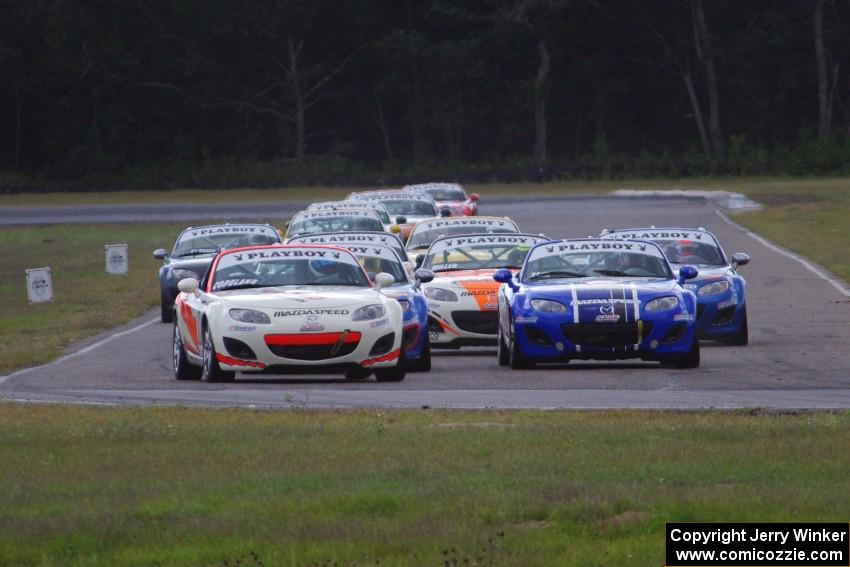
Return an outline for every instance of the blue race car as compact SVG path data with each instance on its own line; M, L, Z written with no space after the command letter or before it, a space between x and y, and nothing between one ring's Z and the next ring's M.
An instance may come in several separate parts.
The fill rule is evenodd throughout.
M372 280L377 273L385 272L391 274L395 280L393 284L382 289L382 293L398 301L402 307L403 318L402 343L405 349L408 370L426 372L431 370L431 346L428 331L428 306L420 286L433 280L435 274L430 270L420 269L410 274L395 248L373 241L364 242L357 233L329 233L310 235L310 242L316 244L326 244L345 248L352 252ZM292 240L304 243L303 237L296 237ZM353 234L350 240L345 239L346 234ZM359 377L350 373L346 377L353 378ZM395 239L393 235L384 235ZM363 378L369 373L365 372Z
M605 231L599 236L606 239L636 239L652 241L659 245L675 270L684 264L696 266L699 270L699 278L688 282L685 286L696 293L698 302L697 311L697 327L700 339L716 340L732 345L742 346L748 344L748 323L746 301L746 281L737 271L738 267L749 263L750 257L743 253L735 253L728 259L716 237L704 228L652 228L645 228Z
M699 275L695 267L682 265L677 278L659 246L647 241L617 241L598 239L570 239L537 244L528 254L521 270L514 280L509 269L494 272L494 279L504 284L499 290L498 364L516 369L533 367L538 362L565 362L575 359L597 359L610 360L634 358L658 361L681 368L695 368L700 364L699 342L696 335L696 295L684 287L684 282Z

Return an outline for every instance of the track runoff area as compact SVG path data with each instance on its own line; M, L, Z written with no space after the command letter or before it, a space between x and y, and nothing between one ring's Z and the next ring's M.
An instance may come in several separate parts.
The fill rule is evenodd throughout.
M509 408L575 408L700 409L719 408L825 409L850 407L850 359L842 353L850 337L850 292L821 269L736 225L715 201L677 197L536 198L488 200L483 194L480 214L511 216L525 232L543 233L552 238L582 237L599 234L600 229L643 226L702 226L716 233L727 253L747 252L753 260L740 271L748 279L749 346L737 347L703 342L701 367L694 369L665 368L651 362L574 362L518 372L498 366L495 348L466 348L454 351L435 351L431 373L409 373L403 383L348 382L336 376L239 376L231 385L175 381L171 369L171 326L156 322L158 310L125 326L85 342L77 350L52 363L0 377L0 397L16 400L119 404L163 404L266 407ZM286 213L267 219L278 226Z

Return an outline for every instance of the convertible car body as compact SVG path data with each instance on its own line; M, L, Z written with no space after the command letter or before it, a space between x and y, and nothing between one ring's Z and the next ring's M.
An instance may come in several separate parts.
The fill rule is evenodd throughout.
M417 222L413 227L405 246L410 257L414 257L425 252L436 239L446 236L457 236L465 234L479 234L520 233L519 229L515 222L506 217L450 217Z
M479 193L473 193L468 196L462 185L457 183L437 182L407 185L402 188L407 191L422 192L426 193L433 198L439 210L446 207L450 210L452 216L476 216L478 213Z
M682 286L686 280L697 276L697 269L684 265L676 276L662 251L656 244L645 241L620 241L597 239L578 239L547 242L536 246L530 251L519 274L515 276L508 270L498 270L493 277L501 284L498 299L498 349L499 363L515 369L531 367L540 362L564 362L575 359L615 359L638 358L689 368L699 366L699 342L696 336L696 296Z
M652 228L625 229L603 232L602 239L636 239L649 240L658 244L662 249L676 271L683 265L693 265L699 269L699 277L688 282L684 285L696 294L698 303L697 310L697 327L700 338L720 341L732 345L742 346L748 344L748 321L746 301L747 282L738 272L738 267L750 262L748 254L737 253L727 257L715 236L703 228Z
M200 283L194 277L179 282L181 292L175 303L175 320L173 334L173 361L175 377L180 380L200 377L207 381L231 381L236 372L297 373L344 373L349 379L361 379L373 372L379 381L399 381L405 377L405 352L402 347L403 313L400 303L380 291L393 283L393 276L383 273L376 274L374 285L354 255L346 249L328 246L280 245L243 248L222 252L216 256L206 276Z
M529 250L537 243L546 241L545 237L526 234L476 234L442 238L435 241L428 250L422 263L422 268L432 270L435 275L434 281L423 285L423 292L428 300L429 316L429 334L433 348L456 348L464 346L496 345L497 329L497 294L499 286L493 279L494 272L499 269L518 270Z
M381 190L352 193L345 200L364 201L374 201L384 204L391 217L400 228L400 235L403 241L407 239L414 224L419 221L437 218L441 216L432 198L425 193L409 192L397 190Z
M181 279L190 278L202 279L213 259L221 250L254 245L276 244L281 242L281 237L277 230L270 225L252 224L222 224L187 228L178 237L170 254L164 249L158 249L153 252L154 257L163 261L163 265L159 270L161 305L161 322L172 322L174 300L179 293L177 285Z

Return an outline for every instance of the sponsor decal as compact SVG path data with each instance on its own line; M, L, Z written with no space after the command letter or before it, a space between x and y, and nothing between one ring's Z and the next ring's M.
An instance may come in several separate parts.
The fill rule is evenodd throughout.
M489 296L493 294L493 290L487 289L472 289L474 290L469 290L461 292L461 296L480 296L485 295Z
M267 233L272 232L268 227L247 226L221 226L219 227L213 227L197 229L189 231L189 234L194 237L199 236L217 234Z
M493 219L456 219L452 220L429 221L423 225L428 228L437 228L451 226L504 226L508 224L506 221Z
M289 258L323 258L330 257L339 258L339 253L335 253L330 250L263 250L258 251L235 253L228 255L237 261L250 261L258 259Z
M499 244L533 245L539 242L545 241L545 239L520 236L500 235L492 236L464 237L458 237L442 241L447 246L457 246L475 244L488 244L492 243Z
M617 323L620 319L620 315L616 314L600 314L595 317L595 323Z
M379 357L364 360L360 362L360 365L366 367L378 363L385 362L389 362L397 359L400 355L400 349L397 349L387 354Z
M515 323L535 323L539 320L537 316L517 316L513 319Z
M319 323L306 323L300 327L300 332L317 332L325 330L325 326Z
M737 298L734 297L726 301L718 302L717 307L718 309L722 309L731 306L735 305L738 303Z
M224 290L231 287L255 285L259 283L259 279L241 278L235 278L233 279L228 279L216 281L213 285L213 291Z
M497 309L498 307L497 303L486 303L481 306L482 311L483 310L488 311L492 311Z
M437 271L450 269L454 269L459 267L458 263L446 263L444 264L433 264L431 267L433 271Z
M686 314L677 314L673 316L674 321L692 321L694 320L694 316L690 314L684 313Z
M691 240L701 240L705 234L698 232L672 231L648 231L646 232L622 232L610 233L604 237L609 238L629 240L678 240L682 239Z
M248 325L237 325L233 324L228 326L227 330L231 332L252 332L256 331L257 327Z
M636 243L618 242L583 242L581 243L571 243L548 246L544 247L548 253L552 253L570 251L597 251L602 250L631 251L636 250L645 251L648 246Z
M296 308L292 309L284 310L274 312L273 317L286 317L312 315L347 315L351 312L347 309L313 308Z
M590 299L577 299L571 302L571 305L595 305L613 304L623 304L639 304L641 300L635 299L609 298L592 298Z
M297 215L297 220L317 218L327 218L345 216L365 216L372 217L377 215L372 210L355 208L346 209L324 210L302 212Z
M374 328L387 325L389 323L389 319L384 319L380 320L374 321L369 324L370 328Z

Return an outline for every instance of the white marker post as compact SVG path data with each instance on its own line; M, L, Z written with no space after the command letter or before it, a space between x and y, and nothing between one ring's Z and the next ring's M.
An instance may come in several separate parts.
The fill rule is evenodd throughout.
M115 275L126 275L128 272L128 246L125 242L124 244L109 244L105 245L106 255L106 272Z
M43 268L26 269L26 274L28 297L30 303L49 302L53 300L53 290L51 270L48 266Z

